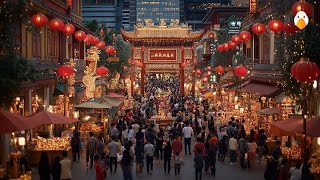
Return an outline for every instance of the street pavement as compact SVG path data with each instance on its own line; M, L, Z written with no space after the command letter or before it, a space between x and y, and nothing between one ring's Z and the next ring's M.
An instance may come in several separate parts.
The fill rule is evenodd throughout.
M224 163L222 163L217 161L216 166L217 170L215 179L219 180L235 180L239 179L254 180L264 180L263 175L265 168L265 160L260 163L257 160L255 167L250 169L242 169L239 164L231 166L227 157ZM184 165L182 165L180 175L175 176L174 171L174 167L171 167L170 175L164 173L163 167L163 163L158 164L156 160L154 162L154 169L152 175L147 175L146 170L146 165L143 170L143 173L137 176L135 174L135 169L133 168L134 179L139 180L145 180L149 179L156 180L164 180L162 179L171 180L195 180L195 171L193 167L193 155L188 155L184 157ZM73 163L72 175L72 179L77 180L95 180L95 174L94 169L88 169L85 164L85 158L83 158L78 162ZM110 175L110 171L108 168L107 175L107 180L121 180L123 179L121 166L118 165L117 173ZM33 180L39 180L37 169L33 169ZM202 177L203 180L210 180L214 179L212 176L204 174L203 172Z

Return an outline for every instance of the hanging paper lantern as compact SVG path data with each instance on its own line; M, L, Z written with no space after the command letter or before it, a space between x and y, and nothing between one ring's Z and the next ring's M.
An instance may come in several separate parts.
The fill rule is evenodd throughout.
M247 68L241 65L240 65L236 67L235 67L233 71L235 73L233 74L239 77L243 77L246 76L248 71Z
M243 31L239 33L239 37L241 41L247 41L251 39L251 33L247 31Z
M292 7L292 12L294 16L300 11L304 11L309 17L313 15L313 13L314 9L312 4L307 2L296 2Z
M97 74L101 76L103 76L109 73L109 71L106 67L102 66L100 66L100 67L96 69L96 74Z
M116 51L116 49L112 46L107 46L105 52L110 55L110 54L114 54Z
M224 43L223 45L223 49L224 51L228 51L229 49L228 43Z
M100 42L99 38L98 38L94 36L93 35L93 39L91 39L91 44L95 45L99 43Z
M221 66L219 66L215 68L215 71L219 74L225 73L224 72L224 68Z
M206 78L205 76L203 79L204 82L207 82L208 80L207 76Z
M207 70L211 70L211 66L207 66Z
M276 32L280 32L284 30L284 25L282 21L278 20L271 20L268 24L269 29L272 31Z
M261 34L263 34L266 30L266 29L265 25L260 23L257 23L253 25L252 28L252 32L258 35Z
M65 23L63 30L62 31L66 34L68 35L74 33L75 29L75 28L72 24L68 23L66 25Z
M212 32L210 32L209 35L210 38L214 38L214 33Z
M64 24L62 20L58 19L51 19L49 22L49 28L54 31L55 30L63 30L64 26Z
M31 19L32 24L38 27L42 27L45 26L48 21L47 17L43 14L41 13L36 13L38 14L34 14Z
M233 35L231 41L235 43L235 44L239 44L241 41L238 35Z
M74 34L74 37L80 42L85 39L87 35L82 31L80 29L78 32L77 30Z
M201 75L201 71L202 70L198 69L196 70L196 74Z
M58 67L57 72L58 75L63 77L67 77L73 75L74 71L74 70L71 66L65 65L60 65L62 66Z
M235 43L231 41L228 42L228 47L231 49L235 49L236 47L236 43Z
M297 32L299 30L296 26L291 24L292 23L286 23L284 26L284 31L287 33L291 34Z
M89 34L88 34L84 40L86 43L87 44L94 44L92 42L94 38L94 36L93 36Z
M217 49L220 53L224 51L224 49L223 45L218 45Z
M181 63L181 68L183 68L187 66L187 64L185 63Z
M105 42L103 41L101 41L95 45L97 47L101 49L105 47Z
M211 71L209 71L206 73L210 76L211 75Z
M300 58L300 60L292 65L291 70L291 76L295 79L300 82L307 83L309 83L313 81L318 79L320 73L319 68L314 62L308 60L310 59L307 58Z

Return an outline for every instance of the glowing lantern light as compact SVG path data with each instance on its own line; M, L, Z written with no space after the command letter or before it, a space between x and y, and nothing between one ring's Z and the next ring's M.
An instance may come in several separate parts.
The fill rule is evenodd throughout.
M77 30L74 34L74 37L80 42L85 39L87 35L82 31L80 29L78 32Z
M62 20L58 19L53 19L49 21L49 28L54 31L55 30L63 30L64 26L64 24Z
M36 13L38 14L34 14L31 19L31 21L33 24L34 25L38 27L42 27L45 26L48 21L47 17L43 14L41 13Z
M72 24L68 23L66 25L65 23L63 30L62 31L66 34L68 35L74 33L75 29L75 28Z
M282 21L278 20L271 20L268 24L269 29L272 31L276 32L280 32L284 30L284 25Z

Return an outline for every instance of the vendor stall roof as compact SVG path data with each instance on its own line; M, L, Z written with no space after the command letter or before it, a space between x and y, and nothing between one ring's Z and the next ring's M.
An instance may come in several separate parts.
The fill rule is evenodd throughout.
M28 124L27 118L18 114L14 113L11 113L7 111L0 111L0 120L1 124L0 129L0 133L6 133L17 132L33 128L29 122Z
M252 82L244 86L241 90L241 91L253 94L263 95L268 96L272 95L274 93L279 90L279 88L272 85L256 83L254 82Z
M270 108L266 108L259 111L257 112L261 115L269 115L280 114L280 109L276 107L272 107Z
M28 121L32 122L32 125L35 127L43 125L58 124L68 124L73 123L78 121L78 120L68 117L64 116L61 114L53 113L46 111L42 111L28 117Z
M83 102L75 106L77 108L81 108L96 109L110 109L113 107L110 104L106 103L100 103L92 101L86 101L88 102Z
M106 95L109 97L114 98L124 98L124 96L116 93L112 93L112 92Z

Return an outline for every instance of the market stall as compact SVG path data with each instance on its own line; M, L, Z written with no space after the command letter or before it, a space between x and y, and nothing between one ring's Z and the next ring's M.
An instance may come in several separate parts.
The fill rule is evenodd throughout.
M171 124L174 120L172 118L172 116L160 115L154 115L156 116L152 116L147 122L148 125L153 124L160 127L165 127L168 126L166 125L170 123Z

